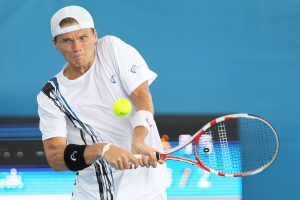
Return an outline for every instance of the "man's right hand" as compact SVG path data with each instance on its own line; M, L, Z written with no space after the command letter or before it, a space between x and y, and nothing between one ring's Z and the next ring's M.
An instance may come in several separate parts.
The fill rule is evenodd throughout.
M138 159L130 152L113 145L111 145L108 151L104 154L103 158L112 166L116 169L118 170L131 169L133 166L135 170L139 165Z

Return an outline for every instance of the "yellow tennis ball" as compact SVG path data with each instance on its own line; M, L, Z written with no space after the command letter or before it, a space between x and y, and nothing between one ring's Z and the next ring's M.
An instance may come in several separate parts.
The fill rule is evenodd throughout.
M131 113L132 107L132 106L131 102L127 99L121 98L123 99L119 99L114 102L113 106L113 110L116 116L117 115L119 117L124 118L122 117L126 117Z

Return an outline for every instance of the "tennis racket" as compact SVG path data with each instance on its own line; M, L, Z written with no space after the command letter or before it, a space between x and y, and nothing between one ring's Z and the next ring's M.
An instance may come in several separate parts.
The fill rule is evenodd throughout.
M256 174L261 172L270 166L276 159L279 149L279 142L277 134L275 130L270 123L258 116L247 114L232 114L214 119L197 132L188 140L176 147L175 147L156 154L159 159L181 161L195 165L220 176L225 176L238 177ZM195 160L178 156L176 156L180 150L187 146L188 144L192 144L195 158Z

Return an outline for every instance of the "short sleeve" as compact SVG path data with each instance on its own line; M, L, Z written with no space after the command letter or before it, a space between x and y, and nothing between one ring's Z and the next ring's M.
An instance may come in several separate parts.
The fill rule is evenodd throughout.
M42 133L42 140L45 140L56 137L65 137L66 139L67 133L66 122L65 118L65 114L61 112L51 99L48 98L44 93L40 92L37 97L38 107L38 112L40 120L39 125L40 130Z
M114 62L117 66L121 80L124 88L128 95L129 95L140 85L147 80L149 85L157 78L157 74L151 70L149 68L143 58L136 49L122 41L122 40L116 37L110 36L110 40L112 45L114 57L115 61Z

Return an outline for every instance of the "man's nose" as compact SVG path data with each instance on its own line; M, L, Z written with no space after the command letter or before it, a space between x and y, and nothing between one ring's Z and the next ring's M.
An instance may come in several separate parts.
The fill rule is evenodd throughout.
M81 45L80 41L76 40L74 40L73 45L73 51L76 52L81 51Z

